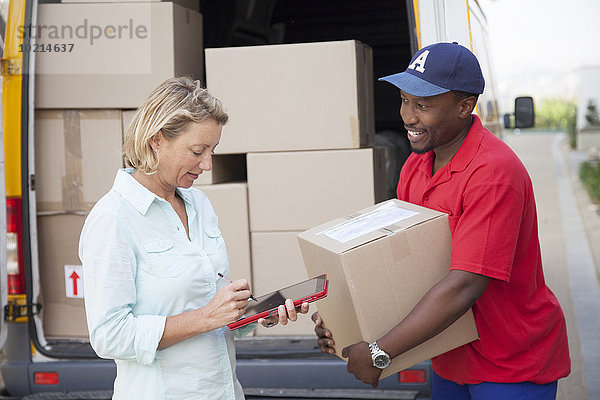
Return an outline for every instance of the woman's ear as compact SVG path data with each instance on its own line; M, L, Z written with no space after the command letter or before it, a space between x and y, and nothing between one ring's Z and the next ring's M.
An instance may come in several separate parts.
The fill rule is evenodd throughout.
M158 152L164 139L162 135L162 132L159 130L156 134L151 137L149 141L150 145L155 153Z

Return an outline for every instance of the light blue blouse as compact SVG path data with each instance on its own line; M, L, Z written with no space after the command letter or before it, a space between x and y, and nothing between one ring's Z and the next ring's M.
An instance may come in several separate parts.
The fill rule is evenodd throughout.
M208 199L201 191L194 189L176 189L184 202L188 217L189 239L179 217L168 202L152 193L131 176L133 169L118 171L113 187L94 207L87 218L80 237L79 256L83 263L86 312L91 344L100 357L114 359L118 367L113 399L232 399L239 400L245 398L235 373L235 351L232 333L226 326L194 337L161 350L157 350L165 325L166 317L205 306L225 283L217 277L218 271L229 276L229 264L224 242L218 227L218 220ZM253 325L233 332L241 336L253 329Z

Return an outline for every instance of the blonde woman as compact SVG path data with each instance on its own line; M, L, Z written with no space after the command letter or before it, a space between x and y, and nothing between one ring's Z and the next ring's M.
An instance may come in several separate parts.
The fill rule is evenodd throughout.
M114 359L117 365L113 399L244 399L243 393L235 374L235 352L232 333L242 335L255 327L251 326L231 332L226 326L242 316L251 294L246 280L237 280L229 284L218 278L218 273L229 276L229 265L224 242L218 227L217 218L208 199L201 191L189 188L201 173L212 169L212 153L219 142L222 126L229 120L219 100L210 95L198 82L188 78L167 79L152 92L137 111L126 132L123 148L124 159L131 168L118 171L112 188L94 207L87 218L80 239L79 254L84 267L85 302L91 345L100 357ZM279 308L279 315L259 322L266 326L297 320L297 311L289 301ZM308 313L308 303L300 308L299 313Z

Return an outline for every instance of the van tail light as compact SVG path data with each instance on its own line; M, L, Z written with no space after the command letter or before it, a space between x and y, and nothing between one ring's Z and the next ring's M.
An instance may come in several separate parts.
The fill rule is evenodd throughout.
M59 377L58 373L54 372L36 372L34 375L34 383L37 385L54 385L59 384Z
M402 383L425 383L427 379L426 372L425 370L404 370L399 372L399 381Z
M7 210L7 262L8 284L8 294L25 294L22 246L22 222L21 198L6 198Z

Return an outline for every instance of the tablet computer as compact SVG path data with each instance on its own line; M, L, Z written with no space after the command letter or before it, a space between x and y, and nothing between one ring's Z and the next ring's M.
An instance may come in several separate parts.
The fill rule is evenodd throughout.
M286 299L292 299L294 302L294 306L299 306L304 302L313 302L322 298L326 297L328 286L327 274L324 274L299 283L286 287L265 295L257 297L257 302L250 300L243 317L227 326L232 330L256 321L260 318L266 318L269 316L278 314L278 306L284 304Z

